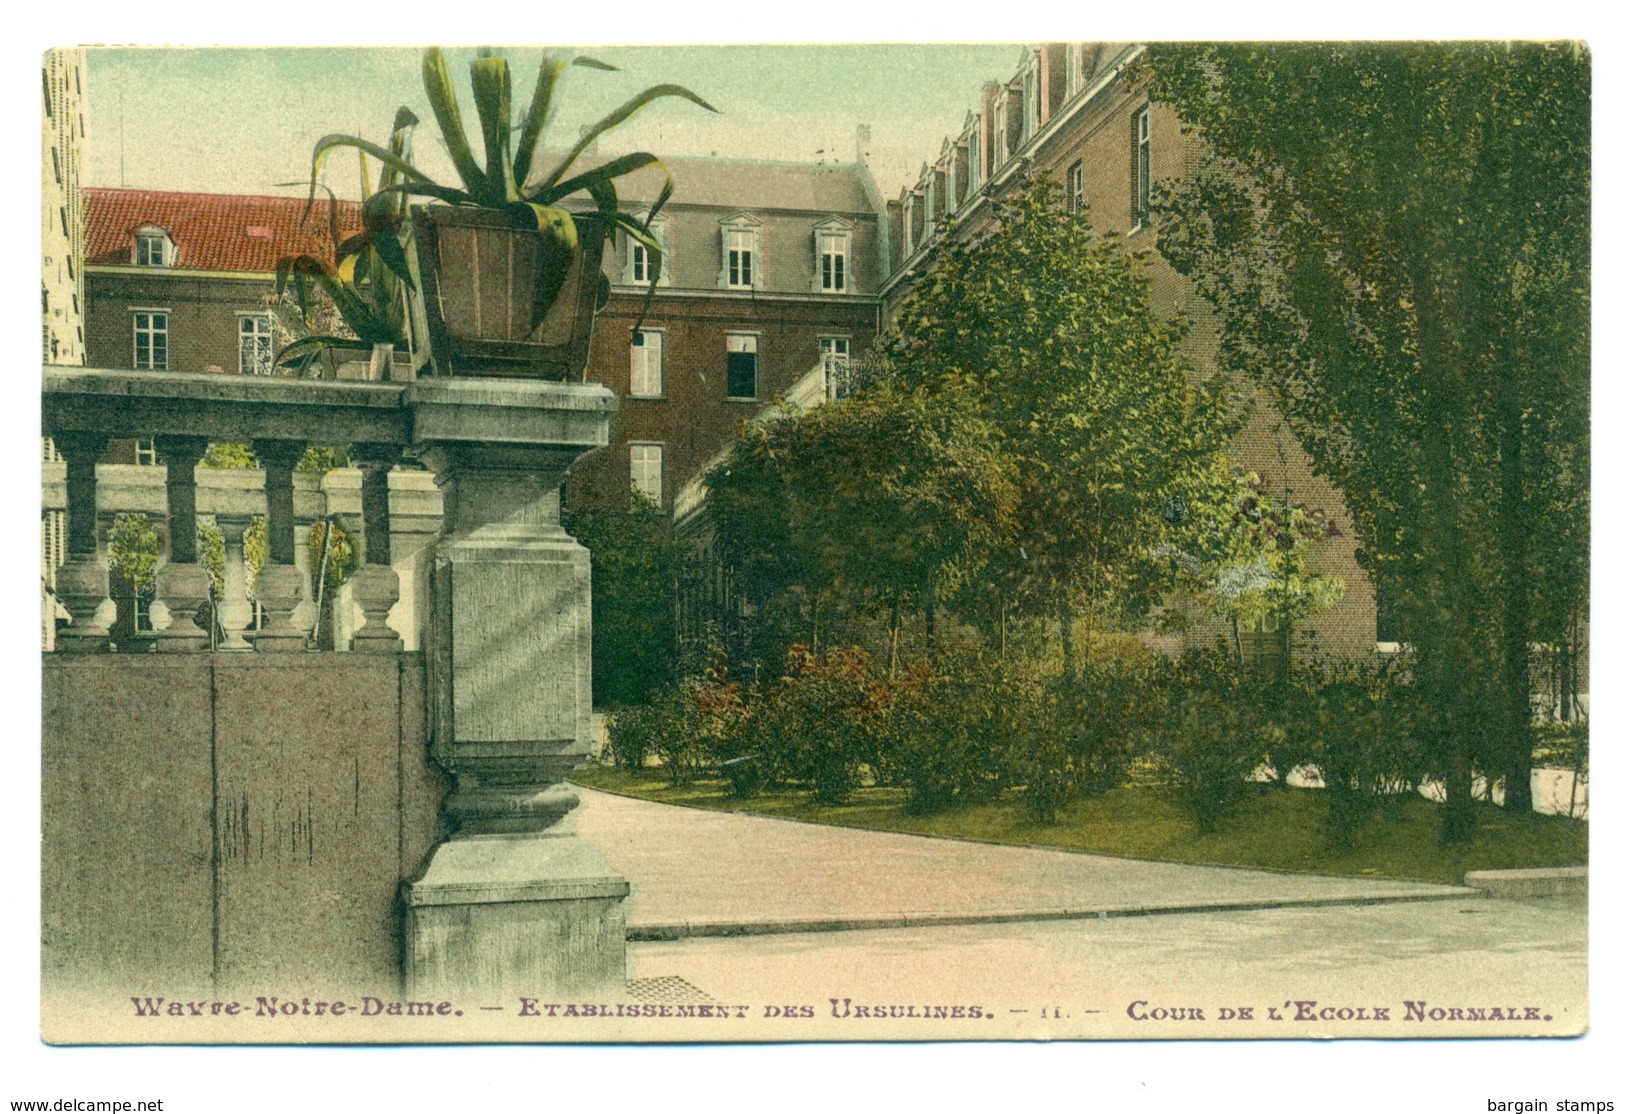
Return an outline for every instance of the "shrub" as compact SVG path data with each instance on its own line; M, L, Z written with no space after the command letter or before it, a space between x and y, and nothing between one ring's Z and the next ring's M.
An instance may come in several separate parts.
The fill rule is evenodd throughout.
M1245 795L1249 779L1262 762L1267 744L1262 733L1268 722L1260 713L1256 678L1244 674L1223 647L1208 651L1190 651L1169 671L1156 714L1158 725L1154 746L1169 792L1205 835L1216 831L1220 819Z
M1291 731L1308 745L1306 756L1320 774L1325 794L1325 833L1332 847L1349 849L1376 805L1392 808L1425 777L1425 759L1416 728L1416 692L1390 662L1375 665L1346 663L1331 667L1311 665L1294 668Z
M837 648L824 655L813 654L805 644L795 644L788 652L785 675L752 707L746 732L762 765L758 777L775 782L789 778L808 786L819 803L835 804L844 802L858 783L861 770L874 757L871 692L876 683L870 674L868 654L857 648Z
M661 752L668 740L692 730L685 694L673 690L657 694L643 705L620 710L613 714L609 726L610 752L615 766L632 770L642 769L650 758Z
M1024 764L1042 714L1039 685L994 658L967 654L948 658L932 672L917 672L896 692L884 718L881 751L890 780L909 789L908 810L916 814L936 813L959 804L992 800L1013 780L1042 767Z

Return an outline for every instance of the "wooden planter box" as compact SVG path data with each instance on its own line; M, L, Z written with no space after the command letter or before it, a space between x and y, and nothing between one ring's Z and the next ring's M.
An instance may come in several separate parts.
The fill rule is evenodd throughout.
M579 380L586 364L599 291L604 227L596 215L576 216L579 248L554 302L537 328L531 328L539 274L546 272L542 238L529 217L501 211L447 206L418 206L413 213L423 305L434 375Z

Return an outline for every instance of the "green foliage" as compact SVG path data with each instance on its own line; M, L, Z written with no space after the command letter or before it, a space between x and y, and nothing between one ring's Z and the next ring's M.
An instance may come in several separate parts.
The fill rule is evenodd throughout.
M1160 706L1155 711L1160 726L1153 746L1171 796L1204 835L1217 831L1221 819L1245 796L1249 780L1263 763L1269 747L1270 725L1256 689L1256 683L1222 647L1187 652L1159 687Z
M690 729L690 702L687 693L671 690L653 695L648 703L616 711L610 719L609 732L612 758L615 764L625 769L640 770L651 757L659 756L665 759L666 768L676 780L680 774L687 776L694 766L681 760L681 747Z
M267 521L264 516L255 516L245 529L243 539L247 586L250 597L257 592L258 580L269 558L268 530Z
M657 281L663 252L649 224L671 194L673 183L665 167L652 153L640 152L617 157L587 172L570 175L577 160L603 133L618 127L655 100L674 96L715 112L702 98L678 85L662 84L643 91L588 128L556 166L543 175L534 164L554 111L558 83L571 66L607 70L615 68L586 56L544 59L527 109L517 116L508 61L483 49L470 66L472 96L485 161L477 160L463 117L455 82L442 49L430 47L423 56L422 81L443 141L458 176L460 187L440 185L416 167L405 150L387 149L352 135L328 134L314 144L310 179L312 199L327 155L337 148L352 147L380 161L387 177L363 205L368 231L380 230L371 243L383 264L409 285L413 279L397 232L409 197L426 197L450 204L516 212L533 221L546 242L558 249L564 263L544 284L533 307L534 327L552 304L578 247L576 221L560 203L578 193L590 196L611 235L623 231L648 250L652 277ZM665 185L647 216L641 221L621 211L615 179L651 165L665 175ZM403 107L397 117L397 135L403 118L414 116Z
M156 571L163 549L161 541L150 518L144 514L121 514L116 516L108 535L107 550L110 570L127 581L138 595L149 598L154 588Z
M235 442L210 442L200 463L202 467L217 470L236 470L257 468L258 464L249 444Z
M1449 840L1470 839L1474 813L1468 800L1475 767L1506 777L1513 803L1526 808L1529 756L1528 645L1538 632L1558 642L1585 608L1589 553L1590 59L1582 46L1561 43L1428 45L1172 45L1150 54L1149 87L1201 132L1207 153L1196 170L1158 198L1159 247L1178 270L1191 276L1219 314L1223 359L1268 391L1321 471L1344 491L1368 567L1416 651L1415 670L1433 731L1448 754Z
M223 533L214 522L199 520L197 528L198 560L210 577L212 598L218 602L224 591L225 545Z
M598 707L620 707L637 704L675 683L676 635L671 591L686 558L687 547L670 536L668 521L656 504L634 491L624 507L590 495L564 518L565 528L590 551L592 560L593 702Z
M324 600L330 600L332 595L359 566L354 540L337 522L330 518L313 521L307 536L307 548L310 568L322 570L320 588Z
M966 575L1005 520L1012 487L1008 464L995 452L991 428L965 397L948 392L899 394L883 387L844 400L748 427L708 480L718 556L734 569L742 592L764 607L766 625L778 622L777 640L764 655L775 659L792 642L805 641L816 651L822 638L821 618L833 609L864 611L920 606ZM889 676L897 674L895 622Z
M310 445L295 468L296 473L321 476L332 470L349 466L349 459L345 449L337 446Z
M1198 552L1202 560L1200 600L1208 611L1247 627L1268 620L1295 621L1331 607L1341 598L1345 584L1337 577L1308 571L1312 543L1342 534L1321 508L1309 509L1300 504L1285 504L1272 495L1256 472L1241 476L1228 518L1217 532L1206 533Z
M275 366L304 365L324 350L370 351L374 345L406 345L406 294L412 282L406 266L406 214L409 195L396 191L402 175L398 163L410 160L411 133L419 121L404 105L396 113L387 150L393 161L383 161L376 194L372 189L365 148L358 152L363 208L363 231L340 240L337 200L328 189L328 227L333 259L302 253L277 260L276 285L278 296L292 288L305 329L315 329L318 311L314 293L319 290L327 297L353 335L313 334L294 341L276 355ZM311 203L319 183L313 170L311 182Z
M980 567L978 594L1021 603L1033 613L1060 618L1088 600L1096 612L1143 612L1160 590L1165 566L1151 555L1170 533L1162 512L1174 499L1193 500L1195 488L1208 480L1228 435L1219 377L1196 382L1179 350L1180 330L1151 311L1148 279L1112 238L1091 236L1086 213L1064 213L1055 183L1042 178L1012 200L994 202L995 230L977 242L952 242L904 303L883 352L899 390L965 394L991 425L1015 486L1008 525ZM1064 644L1070 644L1069 624L1062 623Z
M1013 778L1028 785L1031 792L1041 774L1052 765L1043 746L1054 739L1042 729L1042 688L1027 669L1013 667L989 655L944 655L934 662L931 671L916 670L898 690L886 719L883 753L889 782L907 787L910 813L929 814L997 798Z

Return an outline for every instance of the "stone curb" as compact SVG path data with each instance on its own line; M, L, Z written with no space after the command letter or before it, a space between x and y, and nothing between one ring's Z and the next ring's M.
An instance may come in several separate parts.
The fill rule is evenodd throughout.
M770 918L750 921L700 920L628 924L627 942L651 942L707 937L730 937L859 930L958 926L1240 911L1277 908L1329 907L1480 898L1484 893L1476 888L1435 886L1420 892L1319 898L1228 900L1161 905L1126 905L971 913L895 913L805 918Z
M1561 867L1468 872L1464 878L1464 884L1493 898L1515 898L1577 895L1584 896L1588 894L1588 867Z

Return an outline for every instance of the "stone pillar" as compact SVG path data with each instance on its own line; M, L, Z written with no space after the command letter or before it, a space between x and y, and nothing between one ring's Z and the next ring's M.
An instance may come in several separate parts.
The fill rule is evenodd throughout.
M220 515L215 519L222 535L225 548L222 598L219 602L219 621L224 635L218 649L222 651L239 652L252 651L253 647L244 637L244 631L251 625L253 610L247 591L248 573L243 538L251 520L245 517Z
M57 572L57 596L71 615L71 624L57 634L58 652L106 652L109 648L109 627L117 614L116 606L109 597L108 566L97 544L96 465L110 438L102 434L76 432L51 435L66 465L67 560Z
M437 848L422 877L405 886L407 985L412 997L451 997L497 1003L521 992L621 994L625 977L625 921L620 905L630 888L563 819L580 801L565 780L591 747L590 557L559 525L558 489L567 468L582 453L605 442L615 398L602 387L523 381L430 378L409 388L419 457L433 469L444 494L445 527L433 553L429 652L432 753L457 781L445 807L452 837Z
M197 562L196 467L206 451L208 442L204 437L165 436L156 438L156 448L167 464L166 486L168 509L169 559L156 573L155 604L161 601L171 617L167 627L157 632L155 649L161 652L197 651L209 647L209 633L196 625L195 614L209 599L211 584L207 571Z
M293 616L305 594L304 576L295 565L293 486L293 470L305 452L305 441L254 440L253 450L265 473L268 560L260 575L256 597L265 612L266 624L254 637L254 648L260 652L301 652L306 649L308 630L295 624Z
M351 447L350 456L362 474L361 500L363 564L351 577L352 594L365 615L365 623L353 635L351 649L355 652L390 653L402 649L401 637L387 624L388 613L400 597L400 579L391 564L388 475L400 455L400 447L391 445L357 444Z

